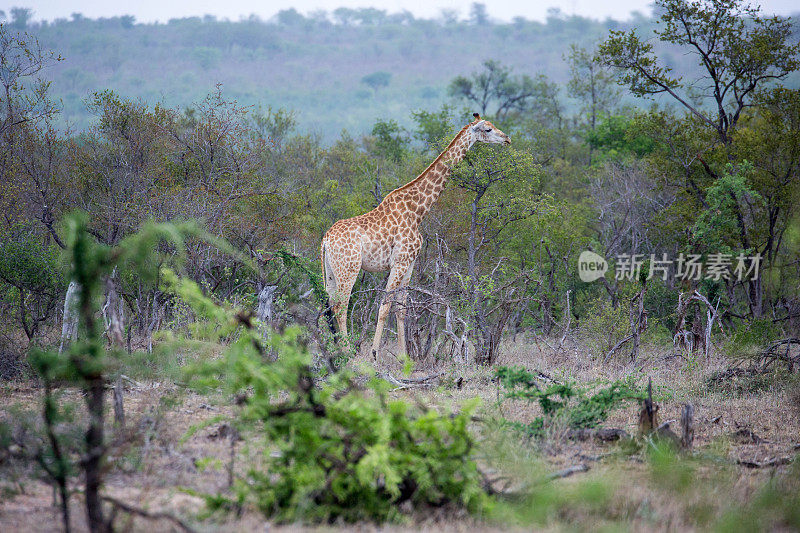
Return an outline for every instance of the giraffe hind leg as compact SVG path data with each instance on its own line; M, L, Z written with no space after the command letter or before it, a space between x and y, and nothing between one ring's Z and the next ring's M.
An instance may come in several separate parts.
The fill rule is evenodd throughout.
M323 288L327 296L327 300L324 311L331 333L336 336L338 329L332 307L333 302L332 297L336 287L336 280L334 275L327 260L326 244L323 239L320 256L322 271L322 278Z
M331 265L330 249L324 244L322 255L325 288L327 293L332 311L337 323L340 340L345 346L349 348L349 338L347 328L347 311L351 292L357 276L357 271L353 274L344 272L337 272L335 268Z

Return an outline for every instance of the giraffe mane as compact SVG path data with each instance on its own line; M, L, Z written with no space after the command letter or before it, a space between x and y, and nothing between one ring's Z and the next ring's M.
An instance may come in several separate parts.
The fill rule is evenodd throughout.
M468 123L457 133L447 146L436 158L433 162L428 165L429 166L415 178L407 183L395 189L386 195L383 201L391 195L409 187L418 181L430 171L449 151L460 137L462 133L466 131L473 123Z

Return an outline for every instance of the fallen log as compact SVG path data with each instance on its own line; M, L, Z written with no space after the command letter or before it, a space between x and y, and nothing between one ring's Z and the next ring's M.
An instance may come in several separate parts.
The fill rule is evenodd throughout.
M786 465L790 464L794 461L792 457L781 457L777 458L774 458L768 461L762 462L749 461L740 459L736 459L736 464L749 468L755 469L760 468L774 467Z
M113 506L112 517L115 515L117 510L121 510L126 513L139 516L149 520L166 520L171 522L186 533L194 533L196 530L190 526L187 522L176 516L170 513L162 511L151 512L109 496L102 496L101 499ZM111 521L113 524L113 517Z
M584 428L582 429L572 429L567 432L567 438L573 440L582 441L586 441L594 438L595 439L602 442L612 442L631 437L625 430L617 428L600 428L596 429Z
M556 479L568 477L576 473L586 472L589 470L589 466L583 462L582 464L574 465L558 471L551 473L548 477L548 479Z
M398 378L387 372L378 373L378 377L379 377L400 388L406 388L431 386L432 381L442 376L445 372L440 372L418 378Z

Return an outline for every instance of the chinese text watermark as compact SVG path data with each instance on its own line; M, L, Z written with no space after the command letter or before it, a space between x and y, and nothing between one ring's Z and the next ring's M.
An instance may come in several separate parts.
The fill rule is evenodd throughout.
M693 280L698 281L702 279L739 281L758 280L762 257L759 253L754 255L717 253L708 254L703 262L701 254L687 254L681 253L675 258L671 258L664 252L659 257L655 254L616 254L615 280L638 280L643 272L647 279L660 278L665 281L672 271L676 280ZM578 262L578 271L580 279L585 282L590 282L603 277L608 270L608 263L602 256L590 251L585 251L580 254Z

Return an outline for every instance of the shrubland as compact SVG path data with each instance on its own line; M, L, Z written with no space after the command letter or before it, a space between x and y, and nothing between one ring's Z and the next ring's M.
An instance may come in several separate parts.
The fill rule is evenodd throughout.
M800 94L794 85L799 49L789 21L763 16L738 2L659 0L656 43L639 36L643 28L618 28L594 49L575 45L564 58L570 78L563 84L491 58L451 75L445 104L376 120L368 135L341 134L326 141L302 128L292 107L247 107L220 85L190 107L177 108L105 89L85 101L91 123L79 131L62 128L49 76L60 58L12 25L0 26L6 92L0 98L0 375L3 490L13 502L52 486L62 522L100 531L153 519L183 529L208 524L383 522L415 527L429 518L474 527L652 527L667 519L676 528L797 528L796 443L798 349L800 221L797 217ZM341 349L331 328L318 265L319 239L335 221L365 212L425 168L473 111L482 111L514 139L510 147L477 147L455 170L446 190L421 227L425 240L409 289L408 354L390 353L385 367L371 368L360 348L371 335L384 281L380 275L360 275L349 310L350 350ZM594 282L580 280L577 257L590 250L606 259L608 272ZM728 271L684 277L685 262L659 263L666 257L704 263L729 257ZM191 510L148 505L148 490L189 498ZM664 64L668 47L681 49L698 64L678 75ZM670 437L685 412L694 413L694 445ZM364 78L374 95L389 95L395 75ZM630 107L620 95L662 98L651 107ZM756 256L759 268L737 276L737 258ZM611 444L594 438L599 427L626 436ZM196 57L209 68L219 59L211 46ZM308 19L284 16L279 24L299 28ZM636 419L641 404L650 405L647 425Z

